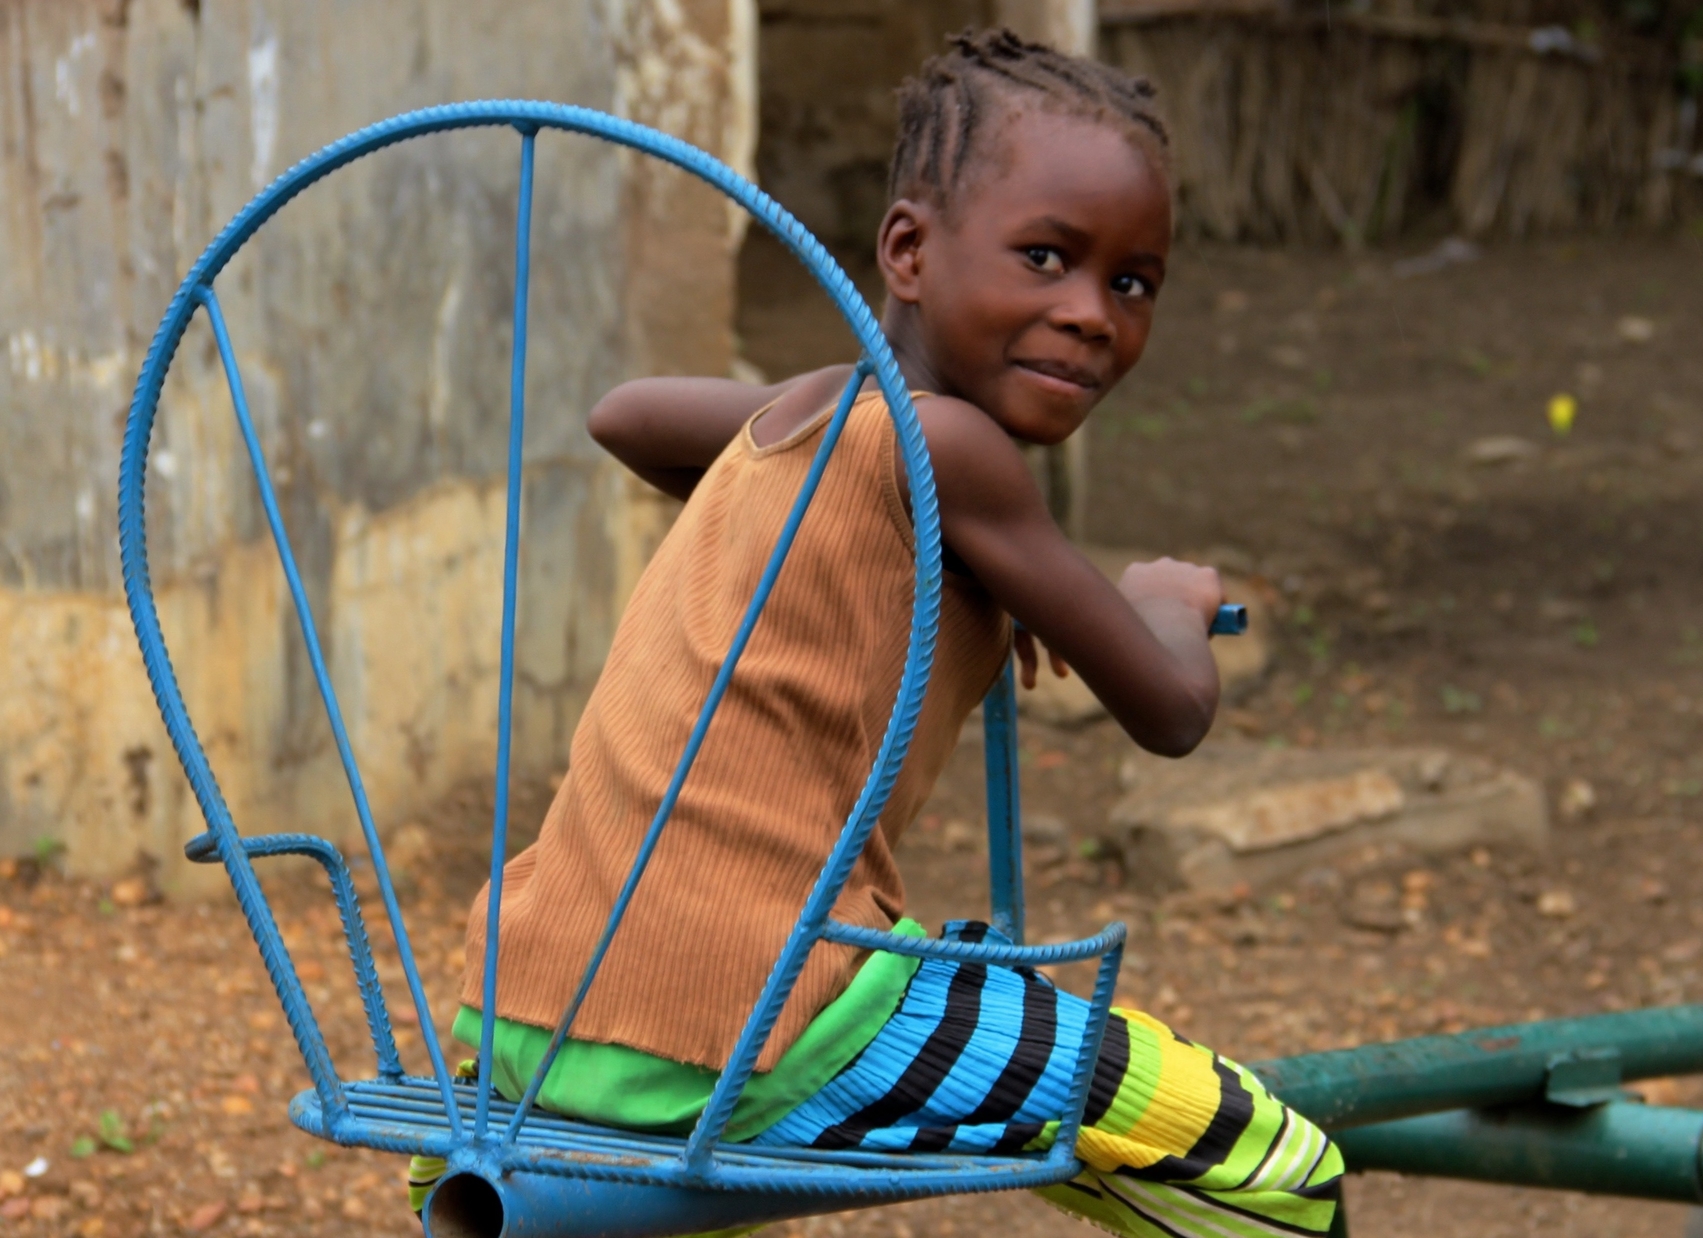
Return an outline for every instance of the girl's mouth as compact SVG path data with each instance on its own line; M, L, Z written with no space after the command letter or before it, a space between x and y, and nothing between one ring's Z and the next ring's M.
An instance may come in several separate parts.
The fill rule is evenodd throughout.
M1098 390L1100 385L1099 376L1089 369L1054 360L1022 360L1014 363L1018 368L1025 371L1048 387L1066 394L1077 395Z

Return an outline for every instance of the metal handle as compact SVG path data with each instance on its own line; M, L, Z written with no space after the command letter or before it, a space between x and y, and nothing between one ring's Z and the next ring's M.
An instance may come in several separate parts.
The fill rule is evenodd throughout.
M1249 623L1247 606L1239 604L1225 604L1220 606L1209 630L1209 635L1241 635L1246 633Z

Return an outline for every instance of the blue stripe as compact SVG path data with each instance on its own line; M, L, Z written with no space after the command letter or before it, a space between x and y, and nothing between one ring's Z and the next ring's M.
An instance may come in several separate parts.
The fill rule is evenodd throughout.
M892 1089L939 1025L944 1014L950 978L958 964L936 960L925 960L918 969L898 1010L861 1054L815 1095L754 1139L753 1143L810 1147L825 1130L843 1122Z
M1011 1070L1022 1041L1029 990L1045 980L1029 980L1013 969L988 965L972 1020L964 1021L962 1009L947 1018L949 996L959 980L957 1002L963 1005L963 970L984 965L926 959L918 968L897 1011L862 1053L824 1088L754 1140L762 1144L812 1144L836 1128L868 1150L942 1150L984 1154L1015 1138L1027 1144L1038 1124L1059 1119L1068 1102L1071 1074L1088 1021L1089 1004L1067 993L1053 991L1052 1042L1034 1084L1007 1121L964 1122L966 1118L991 1109L990 1095ZM856 1129L858 1118L892 1102L915 1074L923 1053L956 1055L940 1082L903 1111L869 1129Z

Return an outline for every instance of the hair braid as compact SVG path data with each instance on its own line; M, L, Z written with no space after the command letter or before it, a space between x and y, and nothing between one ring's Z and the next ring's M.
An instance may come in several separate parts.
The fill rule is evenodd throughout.
M919 191L944 205L949 200L971 156L976 138L996 106L995 95L1030 95L1069 113L1122 125L1164 166L1168 161L1168 132L1153 103L1157 92L1146 78L1134 77L1099 62L1061 53L1044 45L1027 41L1007 28L980 31L966 30L948 38L948 51L927 59L916 74L903 82L898 91L898 131L889 171L889 201Z

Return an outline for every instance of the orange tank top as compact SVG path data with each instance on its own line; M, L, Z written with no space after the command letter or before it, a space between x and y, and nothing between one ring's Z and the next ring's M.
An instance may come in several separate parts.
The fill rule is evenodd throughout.
M882 396L859 397L788 558L572 1033L576 1039L616 1044L717 1070L724 1062L873 764L897 692L911 617L914 573L912 526L901 496L895 435ZM571 744L569 769L534 844L507 862L501 918L498 1015L552 1028L571 997L832 415L826 408L785 440L759 448L747 423L706 473L636 587ZM978 585L947 573L933 672L913 742L884 812L835 907L837 919L886 930L902 913L904 888L891 851L924 802L970 713L1003 665L1011 642L1008 618ZM818 1012L842 992L862 957L849 947L822 942L814 949L757 1064L768 1071ZM462 1002L480 1006L487 888L476 898L469 921Z

